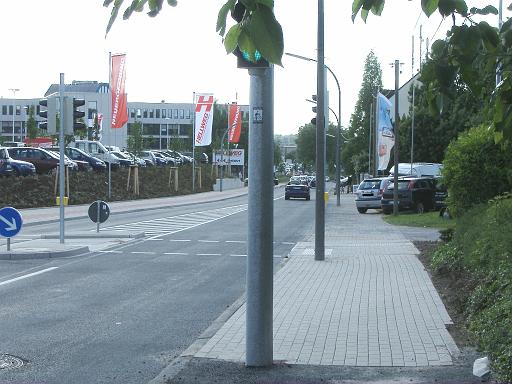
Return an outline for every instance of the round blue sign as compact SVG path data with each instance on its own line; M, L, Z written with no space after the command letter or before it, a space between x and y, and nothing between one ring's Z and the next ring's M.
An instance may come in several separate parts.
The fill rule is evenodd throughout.
M0 209L0 235L4 237L12 237L18 234L21 229L23 222L22 217L19 211L14 208L10 207L7 207Z

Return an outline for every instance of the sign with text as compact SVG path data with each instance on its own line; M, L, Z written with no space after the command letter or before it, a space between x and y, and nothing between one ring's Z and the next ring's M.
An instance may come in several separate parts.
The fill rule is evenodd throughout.
M217 165L235 165L244 166L244 149L231 149L229 150L224 150L222 157L220 150L215 152L214 155L213 163Z

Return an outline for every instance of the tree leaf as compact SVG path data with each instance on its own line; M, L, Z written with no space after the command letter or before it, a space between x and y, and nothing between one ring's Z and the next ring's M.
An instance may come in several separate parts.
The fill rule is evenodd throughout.
M177 6L177 0L167 0L168 5L173 6L173 7Z
M265 6L271 9L273 9L274 5L274 0L256 0L257 3L261 5Z
M373 5L371 9L372 13L378 16L380 16L381 15L384 8L385 2L384 0L376 0L374 5Z
M454 12L456 8L456 0L439 0L438 7L440 14L445 17L448 16Z
M468 7L465 1L466 0L455 0L455 8L458 13L465 17L468 15Z
M226 35L226 36L224 40L224 44L226 51L228 54L234 51L238 45L238 41L240 34L242 30L239 24L234 24L230 29Z
M422 9L423 11L427 16L428 17L433 14L435 10L437 10L439 4L439 0L422 0L421 3Z
M255 47L268 62L280 65L284 49L283 38L283 34L281 26L276 19L272 10L265 6L261 6L251 13L250 21L247 24L247 32Z
M485 7L481 9L481 8L472 7L470 10L471 15L472 14L489 15L489 14L498 15L498 10L493 6L489 5Z
M224 36L226 28L226 21L228 12L234 8L234 3L235 5L236 0L228 0L221 8L219 11L217 19L216 30L221 36Z

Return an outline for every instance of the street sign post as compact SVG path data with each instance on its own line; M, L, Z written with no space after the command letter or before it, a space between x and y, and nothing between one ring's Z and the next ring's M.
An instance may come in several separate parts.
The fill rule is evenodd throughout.
M18 234L21 229L23 222L22 217L19 211L14 208L10 207L5 207L0 210L0 235L7 238L7 251L10 251L10 238Z
M93 202L90 206L88 210L88 215L91 220L97 224L97 232L99 232L99 225L107 220L110 214L110 209L107 203L103 201L100 200Z

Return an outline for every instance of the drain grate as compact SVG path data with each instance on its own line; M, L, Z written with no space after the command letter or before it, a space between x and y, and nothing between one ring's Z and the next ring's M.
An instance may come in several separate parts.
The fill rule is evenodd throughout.
M4 354L0 354L0 370L5 369L14 369L22 367L24 364L24 360L18 357L12 355Z

